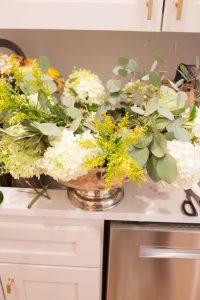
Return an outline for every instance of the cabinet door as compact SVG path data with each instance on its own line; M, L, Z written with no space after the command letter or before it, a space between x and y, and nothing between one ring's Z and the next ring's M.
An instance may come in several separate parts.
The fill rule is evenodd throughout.
M0 28L55 29L105 30L150 31L160 31L162 12L163 0L1 0L1 9Z
M11 264L0 264L0 271L5 294L6 300L65 300L100 300L100 270L98 269L54 267L34 266L23 266ZM7 286L9 278L13 278L13 282L11 286L11 291L7 294Z
M163 26L163 31L185 32L200 32L200 0L166 0L165 3L164 15Z

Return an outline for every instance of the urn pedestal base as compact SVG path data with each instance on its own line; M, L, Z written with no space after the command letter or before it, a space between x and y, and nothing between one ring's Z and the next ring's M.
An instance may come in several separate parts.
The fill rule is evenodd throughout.
M73 205L84 210L91 211L101 211L106 210L112 208L118 204L123 197L124 196L124 192L123 188L115 188L108 191L103 189L97 190L84 190L72 188L68 188L68 196Z

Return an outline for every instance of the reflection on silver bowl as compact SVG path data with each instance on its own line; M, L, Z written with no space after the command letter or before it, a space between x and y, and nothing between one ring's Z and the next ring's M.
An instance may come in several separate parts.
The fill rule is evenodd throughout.
M116 184L114 184L110 190L107 190L105 186L104 176L105 170L104 168L100 168L94 169L89 170L87 175L81 176L75 180L73 180L66 182L61 181L61 183L68 187L68 196L73 205L82 209L90 211L100 211L112 208L113 207L118 204L123 197L124 193L123 189Z

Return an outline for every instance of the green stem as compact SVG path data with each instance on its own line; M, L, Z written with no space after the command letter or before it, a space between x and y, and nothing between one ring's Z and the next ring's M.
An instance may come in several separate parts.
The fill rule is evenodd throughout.
M28 185L38 194L41 192L30 183L32 182L30 182L26 179L24 179L25 183L27 183L27 185ZM41 187L39 188L44 188L42 189L47 188L48 190L48 186L43 186L40 180L40 183ZM50 198L47 192L46 191L46 195L43 195L44 197L50 199Z
M38 193L31 201L28 205L27 207L28 209L32 208L32 207L41 196L45 196L42 194L46 193L46 192L48 188L46 187L40 192L38 192Z

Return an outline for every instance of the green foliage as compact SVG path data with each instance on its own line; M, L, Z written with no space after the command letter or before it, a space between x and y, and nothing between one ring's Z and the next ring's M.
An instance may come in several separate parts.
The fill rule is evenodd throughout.
M178 127L176 128L175 128L173 132L176 139L183 142L187 142L191 140L191 136L192 137L188 130L187 130L183 128Z
M164 156L166 152L167 148L166 140L164 135L161 133L157 132L156 135L154 132L153 137L153 139L151 145L150 144L150 149L151 151L154 156L159 158Z
M170 120L165 118L165 117L158 116L156 119L156 128L161 132L164 130L166 130L166 127L170 124Z
M129 59L125 57L120 57L118 60L118 64L124 66L125 66L129 63Z
M164 63L164 61L162 57L158 54L157 54L155 55L154 56L155 61L156 60L160 63Z
M4 78L0 78L0 105L1 123L16 124L25 120L43 122L52 122L59 123L64 125L69 123L69 118L66 114L63 108L61 108L49 91L48 87L45 85L38 90L34 90L36 99L36 103L33 104L30 94L30 91L33 91L33 87L35 87L36 80L29 82L23 83L18 86L13 86ZM30 87L26 90L22 90L20 91L22 84Z
M67 107L74 107L75 103L75 102L74 98L71 98L66 96L62 96L61 99L61 101L62 105L63 105Z
M113 105L114 106L120 102L121 101L121 97L120 93L112 93L108 98L109 103Z
M145 116L149 116L150 115L156 111L157 111L159 107L159 103L157 98L151 98L147 103L145 112Z
M150 71L153 71L157 68L158 62L159 61L155 60L152 65L150 69Z
M50 67L50 63L48 58L45 56L40 56L37 61L42 72L47 72Z
M144 167L149 157L149 149L147 147L140 149L138 149L134 147L132 147L132 148L129 153L129 154L138 164L141 168Z
M147 170L147 172L149 176L152 180L156 182L160 181L160 178L157 172L157 165L158 159L154 156L152 155L148 161L147 162L147 166L146 164Z
M190 108L188 121L191 122L196 118L197 113L197 109L195 103L193 103Z
M178 85L173 82L169 80L169 82L171 86L175 91L179 91L178 87L176 86Z
M168 109L164 108L159 108L158 111L159 114L164 117L172 121L174 120L174 116Z
M113 72L115 75L119 75L121 77L125 77L130 74L132 74L136 71L138 67L136 61L132 59L129 59L125 57L120 57L118 60L118 66L114 67Z
M82 117L78 117L78 118L73 120L71 123L70 127L69 128L70 131L75 132L79 127L81 123L82 119Z
M152 133L148 132L146 133L144 133L144 134L138 141L134 143L134 147L141 149L149 146L152 141L153 137Z
M120 91L122 86L121 81L116 79L112 79L107 82L107 87L110 93L115 93Z
M181 64L180 67L181 72L187 77L188 75L188 69L184 66L186 65Z
M166 132L164 135L166 139L167 140L171 141L175 139L174 133L172 132Z
M181 86L184 82L184 79L180 79L180 80L175 83L175 84L177 88Z
M1 205L4 199L4 196L2 191L0 191L0 203Z
M121 77L126 77L127 75L127 70L125 69L120 69L119 68L118 73Z
M22 138L15 138L8 135L3 135L0 141L1 152L0 153L0 163L2 167L0 171L1 174L5 174L9 172L14 178L18 178L23 176L23 177L27 178L31 177L35 175L39 176L43 171L39 163L38 163L44 153L44 149L40 148L41 142L36 145L28 142L28 137L23 136Z
M167 154L164 157L160 158L157 162L156 169L157 173L161 180L163 180L169 184L173 183L176 179L177 174L177 170L176 161L171 155Z
M161 85L161 80L159 76L156 72L152 71L150 71L149 75L149 79L152 84L156 87L160 87Z
M181 127L183 123L183 119L182 118L178 118L176 119L167 126L166 128L168 132L173 132L177 127Z
M43 56L36 61L32 61L31 67L21 68L15 58L11 59L11 66L9 76L1 76L0 81L0 121L2 140L7 138L17 146L9 149L9 157L18 156L18 150L22 152L27 149L34 162L34 153L38 157L42 156L44 152L49 146L48 136L61 137L64 126L71 132L82 133L89 128L94 136L94 142L82 141L82 148L98 150L96 156L87 158L84 166L89 169L95 167L106 167L105 179L107 188L111 188L113 184L121 184L124 179L128 177L135 182L139 183L141 179L144 179L143 168L147 168L148 175L155 181L163 180L168 183L175 181L177 174L176 162L173 157L169 155L167 149L168 141L174 140L196 142L198 138L193 135L193 128L197 114L196 104L189 104L188 96L184 88L184 80L182 79L175 83L167 79L163 84L166 70L158 71L158 64L164 62L160 55L155 55L153 63L149 70L140 71L135 60L124 57L120 57L117 62L117 66L113 69L114 77L107 82L107 95L97 76L88 70L74 70L65 84L65 89L62 97L55 97L57 86L54 80L49 75L50 64L47 58ZM87 92L79 92L81 79L88 80ZM13 128L15 124L21 124L26 128L24 134L17 133ZM181 64L180 71L186 81L188 74L185 66ZM11 164L7 153L1 161L4 166ZM17 167L13 172L17 175ZM164 85L167 81L169 86ZM199 68L199 61L196 62ZM198 97L195 101L199 101Z
M58 126L54 123L45 123L33 122L32 125L38 129L43 135L50 136L61 136L62 134L62 128L60 127L56 127Z
M139 107L135 106L132 106L131 109L132 111L140 115L144 115L145 111Z
M67 115L73 119L80 118L82 115L81 110L75 107L69 107L67 110Z

